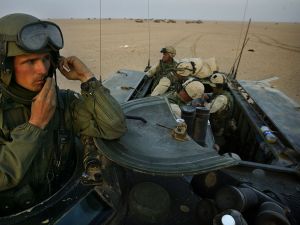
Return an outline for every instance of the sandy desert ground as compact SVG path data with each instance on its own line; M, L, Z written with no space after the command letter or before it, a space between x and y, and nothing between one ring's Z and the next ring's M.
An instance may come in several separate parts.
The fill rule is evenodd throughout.
M187 24L183 21L176 21L176 23L156 23L152 21L140 23L128 19L118 20L111 20L81 19L70 19L66 20L53 20L61 26L65 41L65 47L60 53L65 56L76 55L82 59L91 69L97 75L101 74L102 79L106 79L113 73L120 69L144 70L150 56L151 66L161 58L160 48L167 45L173 45L177 50L176 59L194 57L199 57L203 58L216 57L221 71L229 72L241 46L248 22L227 22L205 21L200 24L195 23ZM249 31L249 40L244 50L238 72L237 79L261 80L275 77L271 84L288 95L298 103L300 102L300 23L264 23L252 22ZM68 81L60 77L59 82L60 87L79 90L79 82Z

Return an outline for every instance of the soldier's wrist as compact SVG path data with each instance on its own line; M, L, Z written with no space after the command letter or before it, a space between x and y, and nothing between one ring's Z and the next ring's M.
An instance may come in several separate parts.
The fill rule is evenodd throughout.
M95 77L93 73L89 72L90 73L85 73L85 75L79 80L83 83L86 82L92 78Z

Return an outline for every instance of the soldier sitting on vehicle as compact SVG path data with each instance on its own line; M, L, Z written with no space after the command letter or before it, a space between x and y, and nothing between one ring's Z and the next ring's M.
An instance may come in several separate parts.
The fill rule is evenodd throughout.
M194 78L190 78L182 84L182 89L178 91L172 92L169 93L165 95L167 97L170 104L172 110L177 118L181 118L181 111L180 106L188 104L190 104L194 98L195 99L202 98L204 93L204 86L201 82Z
M221 136L224 134L224 130L228 128L233 126L231 118L232 118L233 99L231 93L226 90L226 75L222 73L215 73L209 77L208 83L212 89L212 94L210 95L206 93L200 102L198 98L192 102L192 105L197 106L197 104L201 104L205 106L210 109L210 120L212 127L213 133L214 131L215 136Z
M154 96L163 95L169 92L173 91L178 91L182 89L182 83L184 83L194 71L191 63L189 62L180 62L182 63L178 63L175 69L171 71L167 74L162 77L157 85L156 85L151 93L151 96Z
M177 63L175 59L176 52L175 48L171 46L167 46L167 47L162 48L160 52L163 54L162 59L157 64L153 66L146 72L146 76L154 79L152 84L151 93L152 93L155 88L160 82L161 79L164 78L161 84L159 85L166 85L166 79L163 77L171 77L173 76L173 72L177 65ZM163 94L156 91L153 95L158 95Z

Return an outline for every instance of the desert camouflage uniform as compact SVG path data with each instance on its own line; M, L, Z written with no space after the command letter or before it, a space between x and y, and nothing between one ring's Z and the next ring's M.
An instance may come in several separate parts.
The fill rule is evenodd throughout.
M177 63L174 59L173 59L172 63L164 63L161 59L160 62L158 64L150 68L150 69L147 73L148 76L150 77L154 77L154 79L151 91L152 93L156 87L157 94L154 95L159 95L163 94L167 91L169 91L169 88L174 89L175 89L176 85L177 85L178 79L175 74L175 70ZM162 83L162 87L157 87L159 85L162 78L166 78L170 81L168 87L168 89L165 88L166 82Z
M214 105L214 101L216 102L218 98L222 101L225 97L227 101L219 107L218 106L218 110L213 110L210 114L210 119L212 126L212 128L216 135L223 135L224 131L226 132L228 125L229 120L232 118L233 100L233 98L230 92L223 90L221 92L212 96L212 108L214 108L213 103Z

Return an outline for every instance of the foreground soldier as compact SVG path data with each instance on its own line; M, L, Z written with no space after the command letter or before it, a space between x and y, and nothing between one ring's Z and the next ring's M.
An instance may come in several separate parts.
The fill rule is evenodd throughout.
M74 150L76 138L81 135L107 139L117 139L126 131L124 116L119 105L112 97L107 89L96 79L91 71L75 56L65 58L59 56L59 51L63 46L63 39L60 29L56 24L38 19L32 16L24 14L12 14L0 18L0 37L1 83L0 132L0 212L26 208L43 199L51 194L51 189L59 188L58 184L65 180L72 171L74 164ZM68 80L81 80L81 95L69 90L67 91L59 90L53 77L57 67Z

